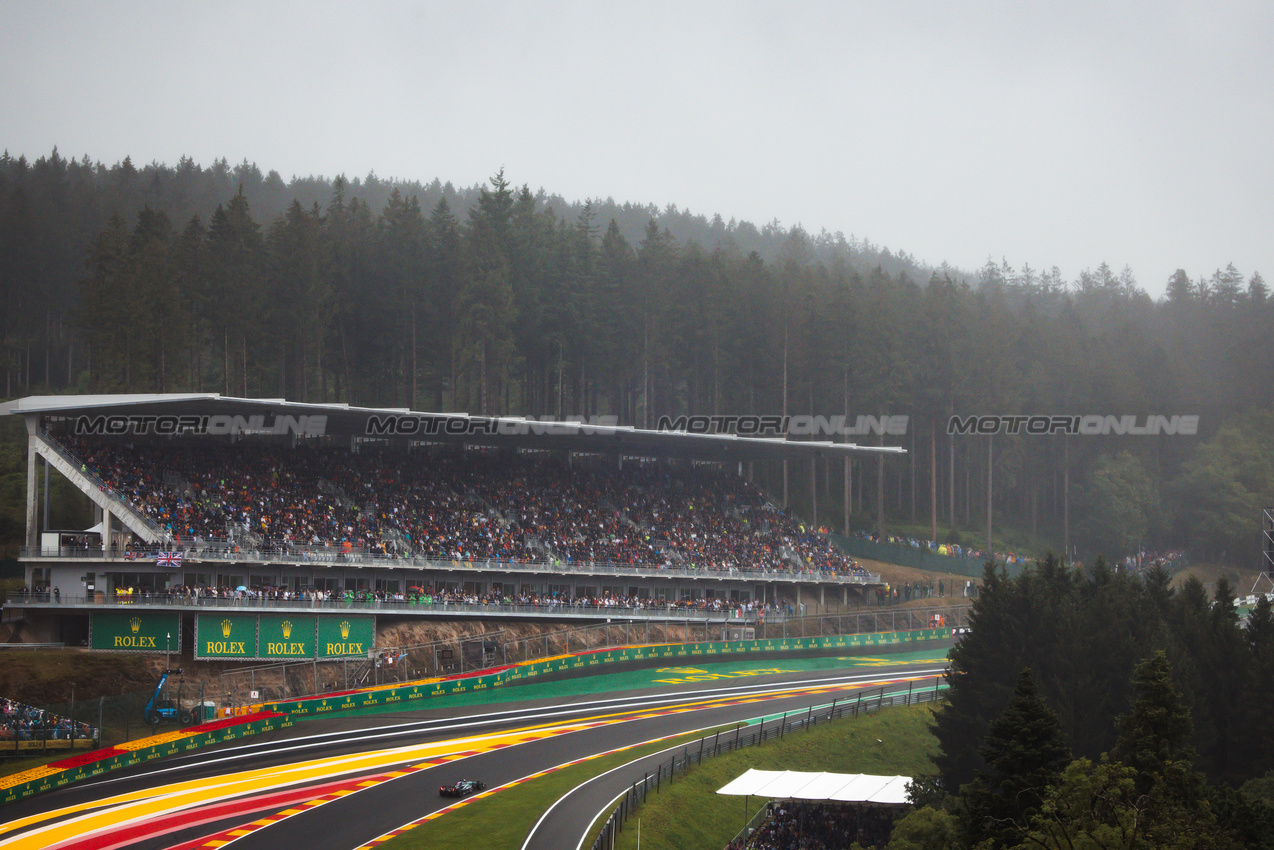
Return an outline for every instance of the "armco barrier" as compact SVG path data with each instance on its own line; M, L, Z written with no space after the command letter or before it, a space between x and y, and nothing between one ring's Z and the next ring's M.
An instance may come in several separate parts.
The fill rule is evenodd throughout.
M793 652L828 649L844 649L936 640L950 637L950 630L944 628L867 634L684 644L666 644L609 649L557 657L496 669L481 675L428 680L399 686L362 691L337 693L293 701L266 703L265 710L303 718L356 709L399 704L408 705L429 697L488 690L510 682L534 678L546 674L579 670L617 662L656 659L683 659L746 655L750 653Z
M178 731L166 733L79 755L0 779L0 804L8 803L118 769L263 732L291 726L293 721L284 715L270 712L244 717L229 718Z
M401 686L335 694L295 701L266 704L250 715L228 718L79 755L0 779L0 805L11 802L121 768L292 725L295 721L358 708L410 703L429 697L486 690L513 681L626 661L673 658L681 659L878 646L937 640L951 636L946 628L836 636L636 646L567 655L497 669L482 675L431 680Z

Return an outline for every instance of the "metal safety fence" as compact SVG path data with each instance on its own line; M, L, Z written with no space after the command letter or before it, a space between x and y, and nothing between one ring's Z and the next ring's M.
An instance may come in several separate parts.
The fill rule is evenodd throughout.
M665 762L657 764L654 775L648 771L630 785L604 824L592 845L592 850L614 850L616 838L651 793L659 794L665 784L671 785L678 776L684 777L691 767L702 763L704 759L782 738L789 733L811 729L821 722L875 712L885 707L916 704L936 700L944 687L941 678L935 678L932 686L916 687L910 682L906 691L886 693L884 685L874 693L859 693L855 699L837 700L828 706L811 707L804 712L790 712L769 721L764 718L753 728L741 724L731 731L715 733L683 746L680 754L672 753ZM746 838L751 824L733 839Z
M524 636L507 629L410 645L381 645L367 657L330 661L310 660L251 666L221 673L215 696L223 708L267 702L282 702L321 694L432 678L454 676L608 647L755 639L762 640L881 633L966 625L968 606L934 608L899 608L810 617L745 627L689 620L682 622L612 622Z

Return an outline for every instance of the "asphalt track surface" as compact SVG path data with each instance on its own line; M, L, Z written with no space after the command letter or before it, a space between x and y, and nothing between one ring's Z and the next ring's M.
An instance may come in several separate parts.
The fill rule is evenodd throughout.
M439 813L456 802L439 796L438 787L466 777L483 780L493 796L504 786L538 772L601 753L695 730L743 722L759 716L803 711L868 689L874 692L890 680L928 678L942 674L944 647L930 644L923 652L877 659L880 666L864 665L864 658L714 663L511 688L473 698L432 704L427 710L307 720L281 732L133 768L7 806L0 813L0 847L81 850L232 847L236 850L292 848L359 848L409 823ZM526 850L574 849L593 818L646 769L639 762L581 787L554 806L530 834ZM605 692L586 693L591 686L606 688Z

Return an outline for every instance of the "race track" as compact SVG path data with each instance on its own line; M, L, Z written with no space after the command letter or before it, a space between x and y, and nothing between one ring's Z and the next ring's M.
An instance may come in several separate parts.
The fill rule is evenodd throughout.
M539 772L602 753L696 730L743 722L762 715L804 711L860 691L923 679L927 687L945 670L945 647L931 646L922 651L881 656L747 661L648 669L563 681L539 682L460 699L438 698L427 710L329 718L300 722L288 730L192 755L163 760L12 804L0 811L0 848L74 849L137 848L357 848L456 804L438 795L438 787L464 777L482 779L494 804L502 787ZM637 765L589 782L555 805L527 837L526 850L573 849L595 816L644 770Z

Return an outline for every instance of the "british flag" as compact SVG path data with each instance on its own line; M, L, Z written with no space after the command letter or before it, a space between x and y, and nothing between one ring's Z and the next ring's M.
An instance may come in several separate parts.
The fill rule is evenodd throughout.
M179 568L181 564L181 553L177 551L172 551L168 552L159 552L156 562L159 567Z

